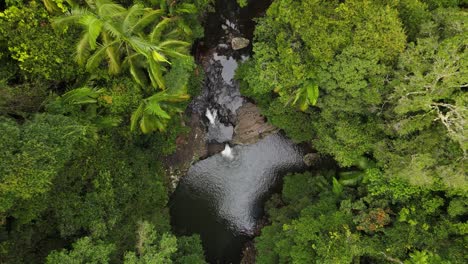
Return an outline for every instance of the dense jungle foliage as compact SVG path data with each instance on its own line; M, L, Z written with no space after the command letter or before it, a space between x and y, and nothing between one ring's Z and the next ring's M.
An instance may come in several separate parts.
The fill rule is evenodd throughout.
M238 77L242 82L242 92L256 101L270 122L281 128L296 142L309 142L323 156L332 156L341 168L337 171L319 171L290 175L285 180L283 192L270 200L266 208L272 224L264 227L256 241L257 263L468 263L468 179L465 171L468 145L466 130L468 75L468 17L466 1L404 0L351 0L341 1L299 0L275 0L269 8L265 17L258 20L255 33L253 58L238 71Z
M194 74L196 66L189 50L194 40L204 35L200 22L210 3L203 0L167 1L122 1L100 0L78 1L46 0L42 1L14 0L5 2L0 15L0 150L0 263L205 263L199 236L177 237L171 234L167 204L168 200L168 184L161 161L163 156L175 149L175 137L186 130L181 126L182 112L201 84L201 77Z
M468 17L466 0L274 0L263 18L258 19L253 44L254 56L237 70L243 94L256 102L270 122L282 129L293 141L309 143L324 159L333 158L338 166L285 176L282 193L274 195L265 205L269 221L255 241L257 263L468 263L468 184L465 170L467 155L466 129L468 74ZM161 159L174 150L176 136L185 132L183 111L200 86L202 78L190 50L195 40L203 36L202 17L210 7L210 0L34 0L6 0L0 8L0 263L206 263L199 236L177 236L171 233L167 204L169 183ZM238 0L241 6L249 5L247 0Z

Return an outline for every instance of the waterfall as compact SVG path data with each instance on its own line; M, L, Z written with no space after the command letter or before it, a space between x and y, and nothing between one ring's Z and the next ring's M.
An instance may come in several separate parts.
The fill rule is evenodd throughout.
M228 143L227 145L226 143L225 148L221 153L222 156L229 159L233 159L233 156L231 147L230 147Z
M216 108L213 112L213 114L207 107L205 115L208 119L211 125L214 125L217 117L217 113Z

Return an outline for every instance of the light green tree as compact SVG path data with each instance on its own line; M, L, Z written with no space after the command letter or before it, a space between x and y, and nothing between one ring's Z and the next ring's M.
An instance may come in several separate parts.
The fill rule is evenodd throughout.
M72 250L53 251L52 253L47 256L46 263L49 264L105 264L109 263L110 258L110 254L115 250L115 245L111 244L107 244L101 241L94 241L89 237L84 237L74 242Z
M172 259L173 254L177 251L177 239L175 236L168 234L163 234L158 243L158 237L156 232L154 228L150 223L146 222L142 222L139 226L137 232L137 239L136 252L129 252L125 254L124 263L127 264L145 264L156 263L167 264L172 263Z

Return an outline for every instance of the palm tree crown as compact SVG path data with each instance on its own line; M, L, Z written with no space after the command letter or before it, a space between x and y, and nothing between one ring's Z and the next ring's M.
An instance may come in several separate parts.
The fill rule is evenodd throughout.
M87 71L92 71L99 67L105 58L107 59L108 70L110 74L119 74L123 68L128 69L136 82L143 87L147 86L149 78L152 87L156 88L165 89L166 87L163 77L163 73L170 64L170 59L188 56L189 42L181 40L187 38L187 31L180 16L169 16L164 9L158 9L146 8L139 4L126 8L109 0L87 0L87 8L77 7L72 8L67 14L54 20L55 26L62 26L72 23L79 23L83 29L81 38L77 46L76 59L79 64L86 65ZM178 22L172 31L165 32L173 26L171 22ZM190 8L181 8L182 12L192 12ZM182 29L176 27L180 25Z
M107 59L108 74L118 74L123 70L128 70L136 83L145 88L150 86L156 89L166 90L155 93L142 101L139 107L133 114L131 120L131 130L136 129L138 122L142 133L148 133L154 131L164 131L172 114L180 110L170 104L188 99L185 89L176 91L167 91L164 74L171 66L173 59L191 60L188 49L191 44L185 40L190 39L192 33L181 15L185 13L197 13L196 7L191 4L181 4L177 6L170 6L163 0L160 9L146 8L139 4L126 8L109 0L86 0L87 8L75 6L66 14L54 20L54 25L59 27L74 23L80 25L83 29L82 35L77 45L76 56L77 62L86 66L87 70L91 72L103 64L104 59Z

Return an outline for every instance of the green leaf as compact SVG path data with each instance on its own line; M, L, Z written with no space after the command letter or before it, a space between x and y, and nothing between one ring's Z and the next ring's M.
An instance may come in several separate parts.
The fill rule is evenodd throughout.
M150 59L149 61L148 59L149 67L149 74L152 85L156 88L158 87L162 89L164 89L166 88L164 78L163 80L161 65L159 64L154 60Z
M345 186L354 186L358 184L363 178L364 174L362 171L351 171L347 172L343 172L339 173L340 179L339 178L339 183Z
M156 61L161 62L166 62L170 64L171 64L166 58L165 56L158 52L154 50L152 52L152 56Z
M310 105L315 105L317 101L319 95L319 91L318 86L319 85L313 84L309 82L308 84L307 82L307 95L308 101Z
M334 176L333 178L333 185L332 189L333 193L337 195L338 196L340 196L343 192L343 186Z

